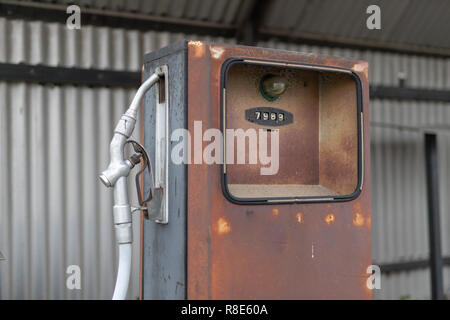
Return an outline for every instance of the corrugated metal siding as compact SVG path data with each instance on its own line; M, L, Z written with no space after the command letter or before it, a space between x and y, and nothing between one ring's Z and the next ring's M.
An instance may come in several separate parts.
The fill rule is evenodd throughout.
M450 3L446 0L395 0L322 0L318 1L304 0L278 0L270 2L266 13L262 18L262 28L280 30L294 34L299 33L320 36L334 36L348 39L369 40L394 44L405 44L446 48L450 48L450 43L446 33L441 31L450 29ZM252 5L252 1L246 0L163 0L63 0L35 1L50 4L66 5L76 3L82 8L91 8L132 13L137 12L143 14L173 18L178 18L229 25L235 25L241 17ZM381 9L382 32L370 30L365 26L368 15L365 11L369 5L378 5Z
M0 262L0 298L111 298L116 270L116 248L111 219L112 194L98 182L96 175L108 162L108 146L114 124L130 101L133 91L113 88L60 87L0 82L0 101L0 223L0 249L9 260ZM428 257L423 142L423 126L439 129L439 160L441 176L441 212L443 253L450 256L449 174L450 140L445 126L450 127L450 105L442 103L383 101L371 101L372 141L373 250L376 263L387 263ZM26 63L139 71L143 54L183 38L200 38L190 35L134 31L84 26L78 31L67 30L64 26L52 23L0 19L0 38L7 40L0 47L0 62ZM408 86L429 88L450 89L450 64L448 60L378 52L296 45L265 41L259 46L363 59L370 62L370 78L372 84L397 85L399 72L406 73ZM429 298L428 270L420 270L383 276L381 292L375 292L376 298ZM82 267L83 285L81 291L67 291L65 269L71 263ZM133 278L128 298L138 296L138 240L134 244ZM445 272L446 288L450 288L450 267ZM139 223L135 216L135 240L139 239ZM219 42L233 42L229 39L202 38ZM134 188L129 184L135 200ZM408 130L397 126L413 127Z
M272 2L263 21L265 27L286 30L293 34L298 33L332 36L345 38L380 41L396 44L402 43L416 45L440 47L449 47L450 43L443 30L448 30L450 26L448 18L450 14L450 3L445 0L422 1L418 0L342 0L338 1L330 0L313 1L305 0L278 0ZM381 10L381 22L382 32L370 30L366 27L366 21L369 16L365 10L371 5L378 5Z
M25 298L46 299L81 298L85 299L110 298L113 288L116 269L116 248L112 224L112 193L99 183L96 175L109 163L108 148L114 123L124 111L134 90L61 87L6 83L0 82L0 94L3 98L0 103L1 162L0 189L2 207L0 219L0 249L8 259L0 264L1 298L21 299ZM82 274L82 290L67 290L65 269L70 265L80 265ZM130 298L137 296L138 288L135 263ZM139 239L139 217L134 217L135 239ZM136 200L134 184L130 184L132 199ZM138 241L134 245L134 256L139 256Z
M188 19L196 21L205 21L224 24L229 24L234 22L240 11L246 8L250 1L244 0L216 0L212 1L196 0L166 0L162 1L158 0L69 0L46 0L32 1L26 0L22 2L39 2L47 4L67 5L72 4L76 4L82 8L90 8L106 10L133 13L146 14L146 15Z
M382 290L374 290L374 299L389 300L395 300L402 299L406 300L417 299L423 300L430 299L430 276L427 269L419 269L421 270L407 271L398 273L383 275L381 284Z
M0 214L0 250L8 260L0 262L0 299L109 299L112 295L116 272L116 246L114 238L112 220L112 191L105 188L97 178L98 173L105 168L109 160L109 144L115 124L132 99L135 91L118 88L95 88L64 86L60 87L0 82L0 182L0 199L2 206ZM144 54L188 36L180 34L132 31L85 26L80 31L72 31L57 23L29 22L0 18L0 38L5 40L0 49L0 62L41 64L55 66L70 66L86 68L139 71ZM133 225L134 231L132 279L128 298L135 299L139 294L139 217L135 215ZM80 265L83 279L82 290L67 290L65 269L71 264ZM129 186L133 203L137 203L134 184L131 180ZM135 129L134 136L140 139L140 129Z
M449 214L448 210L448 153L450 149L450 138L448 129L440 127L450 123L450 104L438 103L431 103L380 101L371 101L371 146L372 155L371 159L372 175L373 248L373 258L378 263L406 262L413 260L427 259L429 255L428 244L428 231L424 144L424 130L438 132L439 173L440 177L442 253L448 257L450 236L448 229ZM418 271L396 273L384 277L381 292L376 292L378 298L398 298L408 296L422 299L430 297L429 273L427 269ZM445 289L450 294L450 284L446 276Z
M143 33L138 31L88 26L84 26L79 30L69 30L63 25L54 23L32 22L25 22L21 20L7 20L0 17L0 37L6 40L0 48L0 61L15 63L25 62L36 64L74 66L87 68L91 67L118 70L140 70L143 53L151 51L183 38L199 38L218 42L233 43L233 39L203 37L152 31ZM370 66L377 66L370 69L370 80L371 84L398 85L400 74L405 74L407 86L434 89L450 89L450 63L449 59L397 54L375 51L369 51L289 44L269 40L260 42L260 46L304 52L311 52L320 54L363 59L369 62Z

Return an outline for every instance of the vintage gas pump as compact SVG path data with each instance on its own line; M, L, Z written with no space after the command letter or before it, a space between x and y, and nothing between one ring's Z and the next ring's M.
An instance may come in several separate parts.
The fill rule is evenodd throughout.
M141 298L147 299L369 299L373 296L367 285L367 269L371 264L370 187L369 173L368 66L366 62L332 58L294 52L249 47L213 44L196 41L183 41L145 55L144 79L159 74L159 85L151 88L145 97L141 123L145 148L154 173L145 176L142 194L153 194L147 205L146 218L142 220L141 257Z

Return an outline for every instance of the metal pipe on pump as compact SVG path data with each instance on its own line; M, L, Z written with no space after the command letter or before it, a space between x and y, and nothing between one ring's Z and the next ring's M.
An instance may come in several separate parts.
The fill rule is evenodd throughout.
M117 278L112 300L121 300L125 299L128 288L131 270L131 245L133 240L132 233L132 220L131 215L133 211L145 210L140 202L141 208L130 207L127 190L127 178L132 168L140 162L141 156L144 160L144 164L150 165L145 149L134 140L130 139L135 127L137 117L137 113L142 99L147 91L160 80L160 75L158 71L153 74L140 86L129 107L126 112L122 115L114 131L114 134L110 144L110 162L107 168L98 176L105 186L114 188L114 196L113 217L117 242L119 246L119 262ZM127 143L132 143L136 153L125 160L124 149ZM142 169L138 174L144 171Z

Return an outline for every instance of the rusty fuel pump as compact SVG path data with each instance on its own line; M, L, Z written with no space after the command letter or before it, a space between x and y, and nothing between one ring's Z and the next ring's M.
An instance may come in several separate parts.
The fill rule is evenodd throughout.
M147 205L147 217L142 221L141 256L141 299L369 299L373 296L367 285L367 269L371 264L371 217L370 213L368 64L364 62L269 49L215 44L196 41L183 41L145 55L144 79L158 72L165 80L163 85L151 88L145 99L141 122L145 148L154 167L154 177L145 176L143 195L151 191L153 198Z

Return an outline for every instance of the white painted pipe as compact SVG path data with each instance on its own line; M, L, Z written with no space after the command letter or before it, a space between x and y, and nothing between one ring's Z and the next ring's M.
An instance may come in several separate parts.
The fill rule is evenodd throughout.
M119 263L116 284L113 296L113 300L122 300L126 298L129 282L131 270L132 250L132 229L131 208L128 202L127 185L126 179L134 164L124 158L124 146L127 140L131 135L135 126L138 110L141 104L141 101L145 94L159 79L159 75L156 73L150 76L140 87L125 114L123 114L114 131L114 135L110 144L110 162L107 169L98 176L105 186L114 188L114 197L113 218L115 227L116 239L119 245Z

